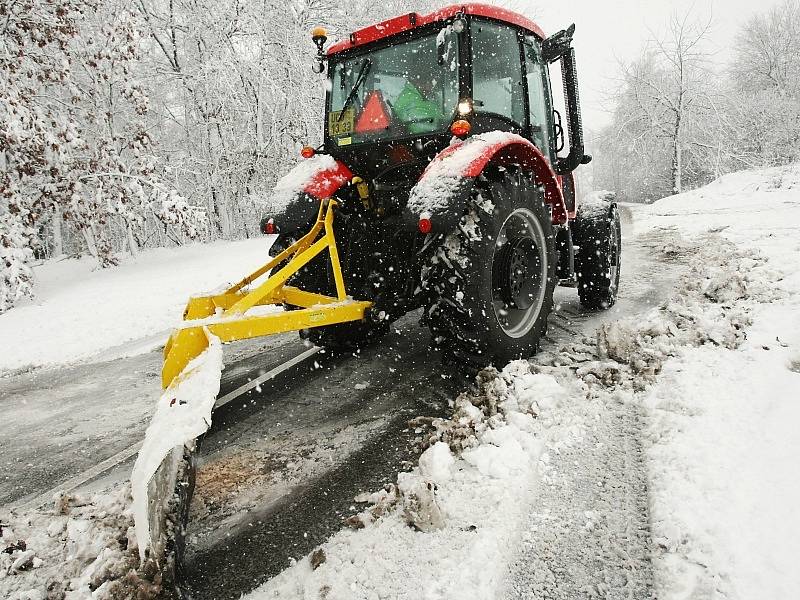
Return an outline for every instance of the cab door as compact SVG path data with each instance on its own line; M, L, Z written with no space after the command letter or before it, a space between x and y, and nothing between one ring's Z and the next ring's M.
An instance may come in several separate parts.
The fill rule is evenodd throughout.
M552 164L554 150L552 146L554 139L552 101L549 80L549 72L547 66L542 57L539 40L535 37L526 35L523 39L523 50L526 96L527 137L541 150L547 160Z

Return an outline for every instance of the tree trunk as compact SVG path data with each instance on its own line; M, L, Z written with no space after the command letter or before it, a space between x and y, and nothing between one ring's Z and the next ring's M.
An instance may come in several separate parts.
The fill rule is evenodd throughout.
M683 113L683 92L679 95L676 112L673 140L672 157L672 188L673 194L679 194L682 190L682 159L681 136L681 125Z
M98 253L93 232L88 226L81 228L81 232L84 238L86 245L88 251L90 255L96 259L98 258Z
M126 231L127 237L130 253L133 258L138 258L138 245L134 235L133 230L130 224L126 223Z
M58 204L55 204L52 218L53 234L53 258L61 257L64 253L63 244L63 234L62 230L63 220L61 208Z
M673 194L680 194L682 191L682 164L681 147L676 137L673 143L672 172L672 190Z

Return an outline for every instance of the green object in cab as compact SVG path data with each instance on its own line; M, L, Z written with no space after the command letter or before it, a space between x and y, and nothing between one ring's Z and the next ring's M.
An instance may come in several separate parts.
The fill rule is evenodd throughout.
M416 87L407 82L394 103L393 110L396 117L407 125L409 133L416 134L426 133L438 129L438 123L446 118L441 109L435 102L425 99Z

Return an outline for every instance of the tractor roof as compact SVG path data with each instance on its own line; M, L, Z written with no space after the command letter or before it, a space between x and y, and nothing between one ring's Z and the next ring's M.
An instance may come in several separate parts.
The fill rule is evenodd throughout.
M435 11L427 15L420 15L416 13L408 13L358 30L350 34L349 39L340 41L332 45L328 50L329 55L360 46L425 25L450 18L460 13L486 17L519 26L542 39L544 34L540 27L533 21L517 13L499 7L481 4L467 4L465 5L451 5Z

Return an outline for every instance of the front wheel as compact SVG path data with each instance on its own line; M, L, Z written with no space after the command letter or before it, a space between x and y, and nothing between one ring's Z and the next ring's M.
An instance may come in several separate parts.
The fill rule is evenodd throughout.
M591 209L579 214L573 225L573 239L576 246L575 266L580 302L586 308L592 310L608 309L615 304L619 286L621 259L621 230L619 213L616 203L611 202L596 205L592 205Z
M546 329L548 316L552 308L555 279L555 245L550 212L543 200L542 194L528 174L518 170L491 169L479 178L471 198L469 209L456 230L448 236L433 258L423 280L433 299L428 315L429 324L436 344L446 355L472 366L503 365L510 360L531 356L535 352Z

